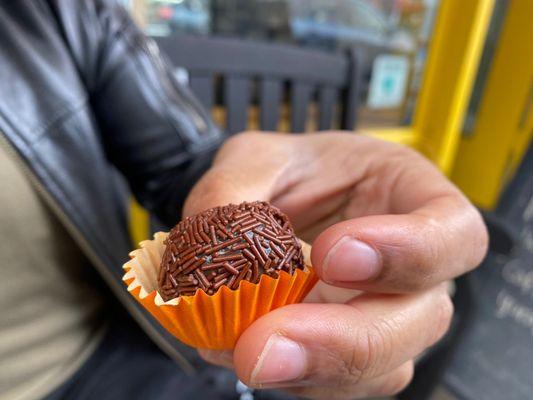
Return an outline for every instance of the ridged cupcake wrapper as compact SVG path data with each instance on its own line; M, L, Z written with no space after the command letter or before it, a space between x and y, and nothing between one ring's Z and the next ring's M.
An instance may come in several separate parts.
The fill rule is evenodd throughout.
M168 233L159 232L154 235L154 240L141 241L140 248L130 253L131 259L123 267L126 272L123 279L128 286L128 291L176 338L193 347L209 349L232 349L242 332L258 318L272 310L286 305L300 302L309 292L318 280L309 262L309 245L302 243L306 265L305 270L297 270L292 276L283 270L277 279L263 274L257 284L242 280L236 291L223 286L213 295L208 295L202 290L198 290L195 295L182 297L165 302L157 290L157 279L161 260L165 247L163 243Z

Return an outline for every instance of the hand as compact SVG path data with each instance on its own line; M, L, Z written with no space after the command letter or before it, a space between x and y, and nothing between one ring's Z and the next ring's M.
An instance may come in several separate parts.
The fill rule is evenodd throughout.
M486 251L487 235L481 217L468 201L430 162L414 151L404 147L358 135L329 132L309 135L293 135L249 133L234 136L221 148L212 167L192 190L184 209L186 216L214 206L245 201L268 200L288 214L300 238L313 243L312 262L321 280L303 304L290 305L273 311L253 323L242 335L232 353L205 351L200 352L209 361L234 368L241 380L253 387L282 387L293 393L314 398L341 399L394 394L404 388L411 379L414 358L438 340L446 331L452 315L451 302L442 283L473 268L480 263Z

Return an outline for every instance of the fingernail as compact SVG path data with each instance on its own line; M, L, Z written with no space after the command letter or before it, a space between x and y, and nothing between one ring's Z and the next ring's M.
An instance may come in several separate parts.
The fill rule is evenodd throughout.
M323 278L328 282L356 282L365 281L376 276L379 272L381 268L381 261L379 255L375 249L365 243L350 237L343 237L334 245L325 258L323 269Z
M251 375L251 383L256 385L288 382L298 380L304 375L306 367L307 359L305 351L298 343L277 334L273 334L267 341L265 346Z

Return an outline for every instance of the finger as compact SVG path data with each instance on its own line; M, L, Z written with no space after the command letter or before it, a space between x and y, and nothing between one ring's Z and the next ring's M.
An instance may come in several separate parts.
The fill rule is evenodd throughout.
M303 302L310 303L345 303L354 298L362 294L363 292L358 290L343 288L336 287L328 284L322 281L318 281L305 298Z
M414 366L413 361L409 361L394 370L388 373L372 379L352 385L348 385L333 387L332 385L320 386L304 386L286 389L289 393L306 398L321 400L365 399L371 397L393 396L405 389L412 379L414 370Z
M254 387L317 385L347 385L356 384L364 379L376 377L394 369L414 357L441 337L448 327L452 312L451 302L444 287L439 286L419 293L407 295L362 295L345 304L299 304L287 306L270 312L256 321L242 334L234 350L234 367L241 380Z
M480 263L486 252L488 239L484 224L479 214L462 195L456 193L437 197L408 214L394 215L376 215L357 218L338 223L323 231L313 243L312 262L318 275L325 281L336 286L358 289L366 291L399 292L418 290L455 277L472 269Z
M277 135L264 133L258 134L250 132L234 136L228 140L219 152L213 166L197 183L189 195L184 206L184 216L193 215L206 209L231 203L237 204L245 201L270 200L279 192L285 190L296 178L291 178L288 166L294 157L292 153L293 149L292 141Z
M214 166L201 178L190 193L184 206L184 216L193 215L210 208L224 205L232 203L237 204L245 201L268 200L272 197L271 190L274 184L272 176L265 175L261 173L247 174L243 173L239 170L230 169L225 166Z

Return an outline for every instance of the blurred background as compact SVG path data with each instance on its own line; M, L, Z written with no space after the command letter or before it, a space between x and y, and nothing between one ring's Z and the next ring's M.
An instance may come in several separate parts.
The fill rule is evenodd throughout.
M133 0L124 2L138 23L175 66L176 78L188 85L221 126L231 133L252 129L301 132L341 128L413 146L433 161L481 208L491 234L490 252L482 267L455 282L456 319L447 338L418 364L414 382L400 399L532 399L533 393L531 374L533 367L533 153L530 146L533 129L533 0ZM135 203L132 207L132 235L135 241L146 236L153 222ZM252 395L241 387L241 397Z
M132 11L147 33L156 37L180 34L238 38L271 43L288 44L303 48L319 50L330 53L357 48L361 64L361 126L394 126L409 123L418 90L429 38L439 0L421 1L361 0L335 0L331 1L311 0L181 0L165 1L130 1ZM369 92L374 63L380 55L394 55L400 87L396 96L387 100L376 97L376 90ZM389 82L390 90L394 90L392 86L398 82Z

